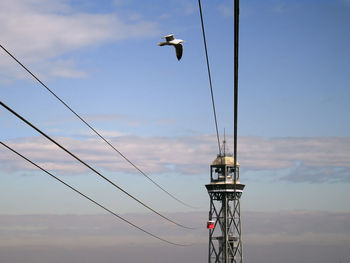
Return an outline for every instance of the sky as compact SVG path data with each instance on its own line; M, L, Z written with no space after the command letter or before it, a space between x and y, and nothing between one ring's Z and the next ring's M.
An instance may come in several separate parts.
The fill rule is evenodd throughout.
M204 185L209 182L209 166L218 153L198 5L195 0L143 1L129 0L99 1L39 0L2 0L0 4L0 44L12 53L62 99L114 145L120 151L153 179L177 197L196 208L188 208L170 198L152 184L105 144L2 50L0 50L0 99L6 104L126 190L158 210L185 224L205 227L210 201ZM277 262L285 260L305 262L349 262L350 172L350 76L350 2L346 0L240 0L240 9L238 148L238 161L241 166L241 180L246 186L241 202L243 215L244 251L248 261ZM150 238L109 215L4 148L0 147L0 253L6 262L54 262L59 255L51 252L60 249L66 252L62 262L95 262L94 255L109 255L99 259L103 263L115 260L114 250L120 252L120 262L158 262L165 256L175 262L183 261L204 262L207 254L207 230L201 228L188 233L167 224L96 176L6 110L0 109L0 139L54 174L118 213L168 239L196 244L189 249L173 248ZM228 151L233 150L233 0L202 0L203 12L219 130L222 143L225 132ZM158 47L161 37L172 33L185 41L182 60L177 61L173 47ZM135 243L141 248L138 253L131 252ZM92 249L95 238L102 244ZM92 257L83 256L89 250Z

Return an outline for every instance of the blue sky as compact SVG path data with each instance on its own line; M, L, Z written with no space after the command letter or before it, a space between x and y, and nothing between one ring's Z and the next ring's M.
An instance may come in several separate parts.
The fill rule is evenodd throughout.
M208 211L208 197L204 186L209 180L209 165L218 153L197 1L181 0L162 1L158 0L147 1L119 0L114 1L22 0L3 0L0 4L0 20L1 44L16 56L66 102L129 158L158 182L183 200L199 207L199 211ZM350 76L350 2L346 0L267 0L241 0L240 33L238 159L241 165L241 181L247 185L242 200L242 211L268 212L304 210L337 213L349 213L350 159ZM166 197L97 138L63 106L16 64L5 52L0 51L0 96L2 101L132 193L150 203L159 210L170 213L194 212ZM0 152L0 213L8 215L41 214L97 214L102 212L1 147ZM38 163L120 213L145 213L144 209L111 188L2 108L0 112L1 139ZM233 147L233 1L225 0L202 1L220 135L226 130L229 149ZM172 33L185 40L183 58L177 62L173 48L156 46L163 36Z

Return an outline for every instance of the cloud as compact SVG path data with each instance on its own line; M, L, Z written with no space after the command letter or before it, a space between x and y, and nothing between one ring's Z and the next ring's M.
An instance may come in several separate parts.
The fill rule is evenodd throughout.
M159 243L159 240L153 238L147 235L117 218L110 215L102 215L4 215L0 215L0 247L9 247L33 245L53 245L64 244L64 247L100 247L114 245L131 244L145 244ZM124 214L123 217L144 229L177 242L189 242L199 241L196 231L188 234L188 230L180 229L176 226L161 219L151 214ZM199 218L197 213L193 213L191 218L183 213L176 214L172 213L169 217L186 220L186 224L196 224Z
M35 65L35 67L46 69L46 65L50 63L50 67L44 72L50 76L61 77L83 77L87 74L76 68L74 62L70 59L64 61L58 57L73 51L88 47L96 47L109 42L113 42L131 38L139 38L152 36L158 32L157 25L153 22L139 20L130 22L122 19L115 13L94 13L82 12L69 5L69 1L59 0L48 1L42 0L38 1L26 0L4 0L0 2L0 32L2 32L1 44L21 60ZM13 74L13 69L7 70L8 67L12 67L8 60L1 59L0 67L3 72L6 72L12 76L19 77L17 74ZM0 57L4 57L3 53Z
M82 247L100 247L112 245L131 244L155 244L160 242L109 215L101 214L99 215L0 215L0 247L9 247L31 245L53 245L62 244L63 247L67 246L71 248ZM331 246L344 243L350 244L350 213L344 212L298 211L262 212L247 211L243 213L243 219L244 242L250 244L271 245L279 243L298 243L304 245L326 245ZM169 239L190 243L194 242L203 244L207 243L207 232L205 225L207 218L207 212L189 212L185 213L167 213L169 217L193 226L202 226L192 231L182 230L172 224L165 222L160 218L151 214L127 214L121 215L143 228Z
M294 167L292 167L290 173L280 179L293 182L325 183L325 182L334 183L343 182L347 183L350 182L350 167L329 167L331 166L324 167L320 167L306 166L302 163L296 163Z
M350 142L350 137L311 137L299 138L295 137L285 138L277 138L267 139L259 137L242 137L239 146L240 155L245 166L255 169L274 169L292 167L296 161L303 162L304 165L312 167L349 167L349 158L348 154Z
M288 211L266 212L253 212L253 211L245 213L243 219L246 225L245 233L248 235L253 234L264 236L265 235L281 235L299 237L301 242L306 241L301 238L305 233L312 233L312 235L331 235L335 236L348 235L350 234L350 213L346 212L335 212L309 211L301 210L299 211ZM281 242L289 242L289 239L285 239ZM333 241L329 240L327 241L331 242Z
M51 76L55 77L72 78L82 78L87 76L87 73L83 71L76 69L76 63L71 59L65 60L61 59L57 59L55 63L53 65L49 63L46 64L48 64L46 68Z
M164 262L164 257L168 263L183 262L205 262L208 254L208 232L205 227L208 212L190 212L186 213L169 213L167 216L200 227L193 231L183 231L149 214L124 214L123 216L143 227L166 238L195 244L188 247L177 247L168 245L147 236L109 215L49 215L45 214L27 215L0 215L0 248L1 258L4 262L29 263L43 263L57 261L64 263L87 263L138 262L151 263ZM350 230L350 212L296 211L266 212L242 211L243 219L242 224L244 253L246 260L250 262L275 263L310 262L325 263L335 261L349 262Z
M243 170L262 171L288 169L289 173L279 179L296 182L312 182L316 183L329 182L349 182L350 176L348 172L350 168L350 137L285 138L240 137L238 150L239 162ZM211 135L172 137L157 137L125 136L119 133L107 133L111 136L109 140L113 145L146 173L207 174L209 165L216 156L215 137ZM10 146L47 168L56 171L74 173L81 173L86 171L82 166L57 147L45 139L37 137L30 137L7 141ZM80 139L57 137L57 141L66 147L79 157L91 164L96 168L120 172L137 173L130 165L100 140L93 136L87 136ZM23 162L3 148L0 152L1 169L14 172L29 168ZM228 137L228 141L232 141L232 138Z

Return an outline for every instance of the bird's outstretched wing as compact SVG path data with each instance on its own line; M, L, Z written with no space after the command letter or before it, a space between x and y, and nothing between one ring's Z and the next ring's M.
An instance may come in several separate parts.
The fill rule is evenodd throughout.
M183 51L183 47L181 43L174 45L176 53L176 56L178 60L180 60L182 56Z

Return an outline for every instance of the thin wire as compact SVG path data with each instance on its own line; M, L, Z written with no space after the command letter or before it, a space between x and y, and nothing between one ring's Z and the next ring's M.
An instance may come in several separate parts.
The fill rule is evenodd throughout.
M217 138L219 151L221 157L221 150L219 136L217 120L215 107L213 90L212 85L212 83L210 71L209 60L208 56L206 40L205 33L203 18L201 5L201 1L199 0L198 1L199 9L200 13L201 23L202 29L203 39L205 50L207 66L209 80L211 95L213 110L215 123L216 129Z
M196 208L182 201L169 192L153 180L144 172L139 168L132 162L123 154L118 150L109 142L98 132L89 124L77 113L59 97L49 88L36 76L25 66L13 55L6 49L1 45L0 46L11 58L12 58L24 69L34 78L44 87L57 99L66 107L79 119L97 135L115 151L131 165L143 175L150 181L165 193L171 197L178 202L186 206L192 208Z
M34 129L53 143L70 155L78 161L84 165L98 175L118 189L128 196L136 201L154 213L158 215L168 221L183 228L189 229L193 229L194 228L187 227L172 220L163 215L150 207L138 199L110 180L104 176L85 162L72 153L53 139L42 131L13 110L2 102L0 100L0 105L2 106L21 120Z
M188 245L175 243L162 238L145 230L117 214L99 203L81 192L68 184L43 168L32 161L15 150L1 141L0 140L0 144L1 144L5 147L24 159L36 167L49 175L72 190L79 194L90 201L108 212L127 223L132 226L149 235L157 239L170 244L178 246L190 246Z

